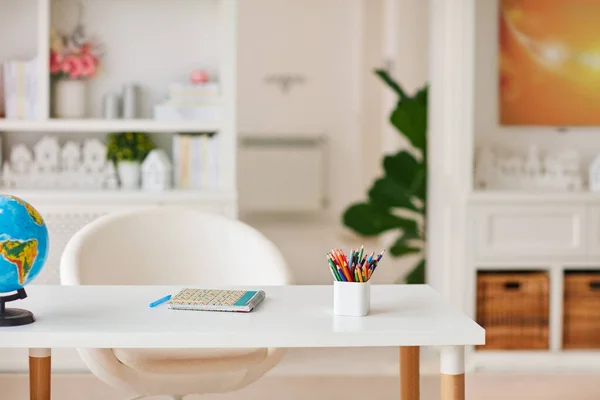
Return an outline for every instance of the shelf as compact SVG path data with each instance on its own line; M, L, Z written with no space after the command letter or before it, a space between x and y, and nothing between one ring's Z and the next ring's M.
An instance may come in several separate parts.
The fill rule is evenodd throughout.
M58 132L62 133L67 132L85 132L104 133L134 131L141 132L172 133L181 133L214 132L220 130L221 126L220 121L161 121L144 119L134 120L109 120L95 119L73 120L62 120L58 119L31 121L25 120L14 120L0 119L0 132Z
M469 203L485 203L508 202L577 202L600 201L600 193L585 191L574 192L550 191L511 191L478 190L471 192L468 196Z
M0 193L12 195L32 202L39 201L57 203L82 203L87 204L92 202L96 202L104 204L111 203L158 203L208 201L237 201L237 195L235 191L231 191L215 189L199 190L172 190L160 192L153 192L138 190L133 191L123 190L20 190L0 189Z

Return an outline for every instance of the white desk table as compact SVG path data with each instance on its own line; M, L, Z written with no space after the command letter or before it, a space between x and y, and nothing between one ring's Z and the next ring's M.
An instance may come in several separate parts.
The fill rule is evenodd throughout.
M365 317L340 317L332 315L332 286L296 286L266 287L267 299L253 312L248 314L181 311L169 310L165 303L155 309L147 307L150 302L181 289L164 286L28 286L28 298L9 305L32 311L37 319L34 324L18 327L0 328L0 347L30 348L30 387L32 400L50 400L50 348L203 348L294 347L400 347L401 377L401 400L416 400L419 396L419 346L441 346L442 400L464 400L464 346L484 344L486 331L468 317L452 308L444 298L427 285L373 285L371 289L371 314Z

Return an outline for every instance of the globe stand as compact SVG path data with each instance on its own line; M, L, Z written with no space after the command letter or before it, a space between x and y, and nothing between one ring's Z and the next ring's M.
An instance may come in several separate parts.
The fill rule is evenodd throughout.
M35 319L33 315L30 311L22 309L6 309L6 303L27 298L26 291L22 288L17 290L17 293L7 296L0 296L0 327L25 325L33 323Z

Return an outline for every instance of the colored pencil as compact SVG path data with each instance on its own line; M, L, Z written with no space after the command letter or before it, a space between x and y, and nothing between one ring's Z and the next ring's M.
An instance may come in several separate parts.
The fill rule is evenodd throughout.
M364 247L362 244L359 252L358 258L359 262L361 260L363 256Z
M360 250L352 248L347 256L341 249L333 248L326 255L328 266L335 281L364 283L369 281L382 258L386 250L384 250L376 256L374 251L369 254L364 254L364 246L361 246Z
M333 262L329 256L330 255L327 255L327 259L330 266L330 268L334 277L337 281L340 281L341 279Z

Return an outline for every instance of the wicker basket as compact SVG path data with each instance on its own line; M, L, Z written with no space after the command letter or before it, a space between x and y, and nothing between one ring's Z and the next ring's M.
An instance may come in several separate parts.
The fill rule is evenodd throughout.
M499 350L548 349L549 345L548 335L549 305L549 281L548 274L544 272L480 272L478 276L477 289L477 322L486 329L486 346L478 346L478 350Z
M600 348L600 272L569 272L565 274L564 287L563 349L595 349Z

